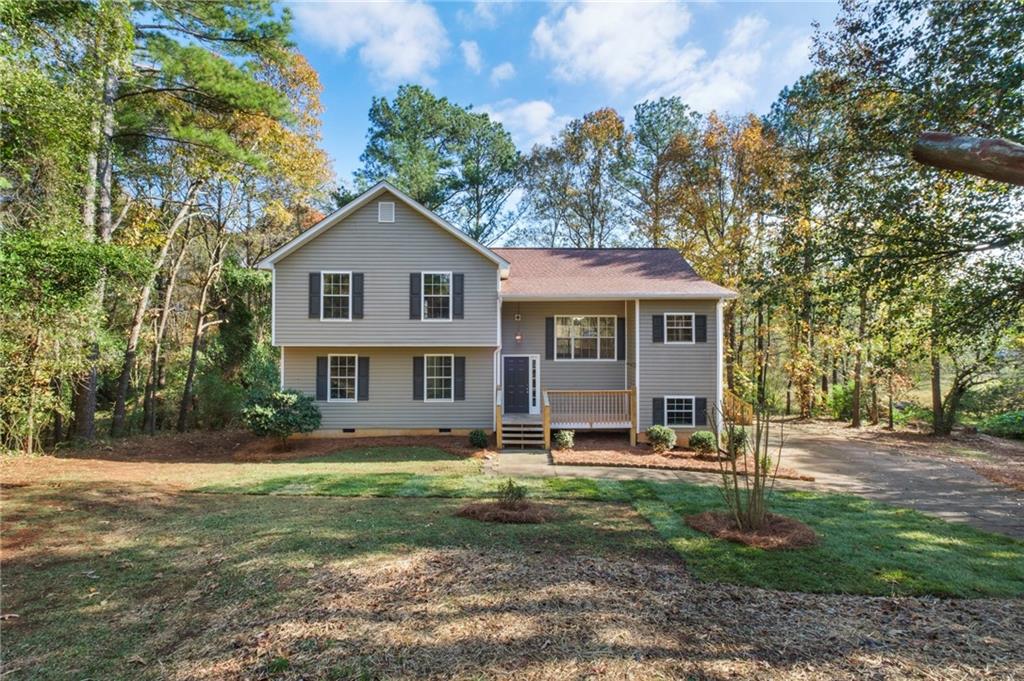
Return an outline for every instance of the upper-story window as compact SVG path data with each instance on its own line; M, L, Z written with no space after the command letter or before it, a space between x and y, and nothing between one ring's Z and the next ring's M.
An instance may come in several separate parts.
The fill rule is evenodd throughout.
M452 320L452 276L450 272L423 272L422 277L422 320Z
M321 318L325 320L351 320L351 272L321 272Z
M694 326L695 317L693 313L667 313L665 316L665 343L694 343L695 339L694 334Z
M593 360L597 359L612 360L616 359L616 316L556 316L555 324L556 359Z

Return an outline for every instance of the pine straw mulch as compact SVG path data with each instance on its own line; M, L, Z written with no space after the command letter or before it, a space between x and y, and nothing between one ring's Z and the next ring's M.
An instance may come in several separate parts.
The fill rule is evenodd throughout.
M920 456L968 466L980 475L995 483L1008 486L1019 491L1024 491L1024 442L1002 438L958 428L949 436L938 437L931 434L929 425L913 423L890 432L884 425L867 425L858 430L853 429L845 422L818 419L814 420L795 420L803 434L824 435L868 443L875 446L888 448L906 456Z
M574 448L570 450L551 450L551 457L554 465L574 465L645 468L720 473L723 467L718 458L709 455L705 456L689 449L675 449L665 453L657 453L649 445L641 444L631 447L622 434L577 434ZM779 466L777 478L782 479L814 481L814 477L784 466ZM738 462L741 474L745 474L742 462Z
M455 515L460 517L477 520L483 522L491 522L515 524L534 524L547 522L557 516L554 508L550 506L527 501L510 504L497 501L470 502L458 510Z
M767 550L779 550L803 548L817 544L818 538L814 530L801 521L778 514L767 514L765 526L758 530L741 530L730 513L718 511L708 511L686 517L685 521L687 525L696 530L715 537Z
M170 641L161 656L162 677L180 680L269 678L272 660L287 660L288 669L273 678L516 679L946 679L1007 679L1024 677L1024 601L870 597L789 593L696 582L673 558L609 558L447 548L323 565L292 579L288 596L273 610L239 607L210 611L201 635Z
M335 452L373 447L433 447L455 456L482 458L491 452L470 446L466 437L437 435L433 436L331 438L293 437L287 449L282 449L278 439L258 437L245 430L228 429L217 431L194 431L182 434L176 433L159 434L154 436L138 435L101 442L88 447L63 447L57 454L60 458L182 463L249 462L289 461L330 454Z

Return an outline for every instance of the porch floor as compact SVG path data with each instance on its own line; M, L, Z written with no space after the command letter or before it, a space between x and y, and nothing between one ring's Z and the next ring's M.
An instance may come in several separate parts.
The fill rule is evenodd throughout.
M502 413L502 424L542 424L542 417L540 414L518 413Z

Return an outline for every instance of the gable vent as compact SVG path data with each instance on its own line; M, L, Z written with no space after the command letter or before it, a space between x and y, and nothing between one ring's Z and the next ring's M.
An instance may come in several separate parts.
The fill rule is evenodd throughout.
M385 223L393 223L395 214L394 208L395 204L392 202L378 202L378 222Z

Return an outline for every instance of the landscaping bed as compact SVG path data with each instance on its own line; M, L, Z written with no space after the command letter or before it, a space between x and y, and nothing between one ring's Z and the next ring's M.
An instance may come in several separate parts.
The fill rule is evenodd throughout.
M688 449L678 448L665 453L656 453L650 446L639 444L633 447L619 435L607 434L576 434L574 449L568 450L552 450L551 457L554 465L572 465L630 467L721 473L722 465L714 456L704 456ZM783 479L813 481L814 477L784 466L779 466L777 477Z

